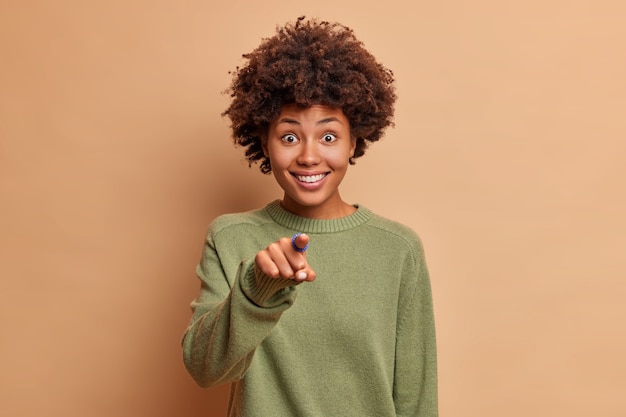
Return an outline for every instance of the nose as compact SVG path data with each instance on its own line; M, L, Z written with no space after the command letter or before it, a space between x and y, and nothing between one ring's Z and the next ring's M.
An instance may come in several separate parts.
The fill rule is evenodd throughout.
M300 148L300 152L299 152L296 160L299 165L306 166L312 166L316 165L320 163L320 155L318 147L314 140L306 140L302 142Z

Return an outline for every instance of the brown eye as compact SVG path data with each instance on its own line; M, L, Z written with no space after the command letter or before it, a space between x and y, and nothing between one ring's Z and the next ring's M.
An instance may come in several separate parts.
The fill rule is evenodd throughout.
M323 142L327 143L331 143L335 141L337 139L335 135L331 133L327 133L323 135L322 140Z
M294 143L298 141L298 138L293 134L287 134L283 136L282 135L281 139L283 142L288 143Z

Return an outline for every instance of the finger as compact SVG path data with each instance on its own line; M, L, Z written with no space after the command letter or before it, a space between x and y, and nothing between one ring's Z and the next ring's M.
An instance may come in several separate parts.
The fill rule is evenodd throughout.
M272 278L277 278L281 275L278 267L272 260L267 250L262 251L258 252L255 258L255 262L260 271L266 275Z
M309 235L297 233L292 237L291 241L292 251L289 251L287 256L291 264L295 271L294 279L298 281L302 281L313 278L314 280L314 275L310 269L306 260L306 251L309 245L310 239Z
M297 281L302 281L306 280L309 275L308 276L307 270L303 269L302 270L296 271L296 273L294 275L294 279Z
M316 274L314 270L313 270L309 267L306 268L298 271L296 271L294 279L298 281L304 281L311 282L315 280L316 278Z
M294 247L297 238L291 238L283 237L276 243L283 249L284 255L294 271L305 269L307 265L305 253L296 251Z
M305 253L305 252L310 241L310 237L306 234L298 234L294 240L293 242L298 249L303 250L297 252L301 253Z
M267 251L270 257L273 262L278 268L280 277L287 279L293 278L295 269L301 269L292 267L292 260L288 258L281 244L279 243L273 243L268 246Z
M315 280L316 278L316 273L314 270L310 269L309 270L307 273L307 276L306 281L311 282Z

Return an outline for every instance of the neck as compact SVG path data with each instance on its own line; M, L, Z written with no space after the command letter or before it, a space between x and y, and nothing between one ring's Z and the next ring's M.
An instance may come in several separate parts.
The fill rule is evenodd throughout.
M331 207L309 206L301 205L287 199L284 199L280 201L281 206L287 211L299 216L312 219L334 219L348 216L354 213L357 209L353 206L341 200L335 205Z

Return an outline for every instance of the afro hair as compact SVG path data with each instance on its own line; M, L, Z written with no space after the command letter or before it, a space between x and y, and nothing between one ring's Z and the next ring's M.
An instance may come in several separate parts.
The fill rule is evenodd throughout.
M356 149L349 163L354 164L353 158L362 156L369 144L380 139L386 127L393 124L394 105L396 98L393 73L378 62L355 36L353 30L340 24L299 17L297 21L278 28L274 36L262 40L261 44L252 52L242 55L248 62L234 71L232 83L226 92L233 99L222 115L230 117L234 143L246 148L246 158L250 165L260 160L260 168L263 173L271 172L270 160L263 154L262 141L271 122L277 118L283 105L296 105L304 108L317 104L325 105L342 109L350 124L351 135L356 138Z

